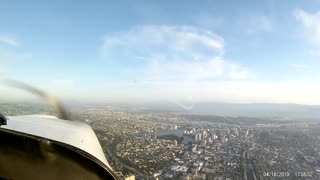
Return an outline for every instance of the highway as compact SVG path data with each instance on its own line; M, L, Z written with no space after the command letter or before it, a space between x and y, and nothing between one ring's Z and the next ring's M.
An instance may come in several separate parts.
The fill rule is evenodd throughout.
M257 179L254 169L254 165L253 161L249 158L248 152L249 152L256 148L256 145L253 141L253 144L249 149L244 151L242 155L243 159L243 166L244 180L257 180ZM251 138L253 138L253 134L252 133Z

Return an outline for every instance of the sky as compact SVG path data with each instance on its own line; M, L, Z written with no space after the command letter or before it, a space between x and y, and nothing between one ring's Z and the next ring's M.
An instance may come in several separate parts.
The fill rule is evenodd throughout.
M236 1L216 0L188 1L151 0L145 1L44 1L8 1L0 0L0 78L20 80L45 90L63 100L99 101L104 102L126 102L133 101L142 102L165 101L175 103L183 107L185 102L221 102L244 103L279 103L320 104L320 0L300 1L296 0ZM17 99L30 96L18 90L13 89L2 84L0 88L0 97Z

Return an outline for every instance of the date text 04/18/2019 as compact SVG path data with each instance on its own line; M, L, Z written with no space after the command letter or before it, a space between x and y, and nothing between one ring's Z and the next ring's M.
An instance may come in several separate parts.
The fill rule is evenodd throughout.
M263 176L266 177L286 177L290 176L290 172L263 172Z

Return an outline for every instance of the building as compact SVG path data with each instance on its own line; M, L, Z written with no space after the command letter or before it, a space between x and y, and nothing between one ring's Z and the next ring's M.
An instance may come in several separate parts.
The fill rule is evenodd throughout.
M195 142L198 142L199 140L198 134L195 134Z
M202 134L202 141L205 137L206 139L206 131L203 131Z
M125 180L135 180L135 176L134 175L130 175L130 176L125 177Z
M215 134L214 133L212 137L213 139L214 140L215 140L219 137Z

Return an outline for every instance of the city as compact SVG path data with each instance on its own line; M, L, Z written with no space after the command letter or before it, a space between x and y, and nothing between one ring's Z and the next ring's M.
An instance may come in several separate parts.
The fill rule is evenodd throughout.
M122 178L149 179L216 179L226 180L237 179L241 180L262 179L320 179L320 122L315 120L290 120L273 120L245 117L227 117L196 115L192 115L176 111L158 111L150 109L143 109L114 105L77 105L69 107L73 120L90 124L95 131L107 158L112 167ZM48 105L23 104L1 104L0 109L5 115L40 114L54 114Z
M162 1L139 0L51 1L29 1L3 0L0 7L0 127L1 140L0 147L0 179L31 179L36 180L65 179L186 180L320 180L320 7L320 0L307 1L295 0L268 0L262 1L250 0L240 1L210 0L194 1L190 0ZM53 146L57 148L53 153Z

